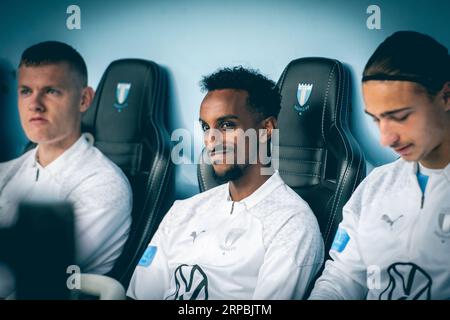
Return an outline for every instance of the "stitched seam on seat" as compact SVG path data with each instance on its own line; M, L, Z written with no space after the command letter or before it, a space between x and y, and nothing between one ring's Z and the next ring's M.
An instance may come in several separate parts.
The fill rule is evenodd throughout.
M348 168L352 166L353 160L353 150L350 142L349 146L351 150L351 158L350 163L346 166L342 180L342 183L338 184L340 190L336 190L335 196L338 192L338 197L334 199L333 204L334 208L327 224L327 232L325 237L325 241L328 242L328 238L330 234L332 227L341 199L345 184L349 174ZM343 126L342 125L342 115L343 109L342 105L344 96L344 91L347 87L346 86L348 85L345 72L342 70L342 66L338 63L338 72L339 76L343 76L343 80L344 84L339 91L338 94L339 95L337 100L339 109L339 117L335 116L339 119L339 125ZM347 160L349 155L347 147L346 142L339 126L335 126L340 136L344 146L346 154L345 159ZM347 93L347 99L346 103L348 103L349 96Z
M324 127L324 122L326 106L326 102L328 98L329 90L329 89L331 85L331 79L334 73L335 66L339 64L334 60L334 64L331 71L329 75L326 93L326 99L325 97L322 113L322 136L325 142ZM327 241L331 227L330 229L330 221L332 221L334 212L329 217L327 222L326 229L325 241ZM336 199L334 198L333 201L333 206L336 200ZM339 95L338 97L338 104L339 102ZM334 195L335 198L336 194L336 191ZM340 94L338 91L338 95Z
M322 161L314 161L304 160L300 160L295 158L279 157L279 159L281 159L289 161L293 161L305 163L318 164L322 164Z
M342 192L344 188L342 187L345 183L348 170L347 171L348 164L346 168L345 168L343 180L337 185L340 190L336 190L335 195L333 202L332 213L329 218L327 225L327 231L325 241L327 241L330 234L335 217ZM339 125L342 125L342 114L343 108L341 107L343 102L343 94L341 94L341 90L344 91L346 84L347 86L346 80L347 79L343 78L344 85L340 87L340 89L338 92L337 106L339 112L336 112L336 118L339 113ZM339 126L336 125L336 128L340 136L344 146L346 154L345 159L348 160L348 152L347 147ZM338 68L339 76L341 76L341 67L338 63ZM345 77L345 73L342 75ZM339 196L336 195L339 193Z
M292 148L305 150L318 151L324 150L326 148L314 148L299 146L288 145L279 146L282 148Z
M203 184L202 191L208 190L207 189L207 185L205 177L206 173L205 171L205 167L204 165L203 167L201 162L199 165L200 170L201 178ZM202 161L203 157L203 155L205 151L203 150L201 154L201 158L200 161Z
M360 176L360 169L361 165L365 162L364 161L363 159L360 159L356 173L356 178L354 182L354 184L352 190L353 192L356 188L356 184L357 185L359 178L360 180L359 174Z
M306 174L300 173L284 170L279 170L280 173L284 173L298 176L307 176L320 178L322 176L320 175L310 174Z
M327 87L324 99L322 106L322 117L321 130L323 141L327 142L326 141L324 131L324 120L325 116L326 104L328 100L329 91L331 84L331 79L334 73L334 71L336 64L334 64L330 73L328 79Z
M202 175L201 178L202 176L203 189L204 189L203 191L207 190L207 185L205 177L206 173L205 171L205 167L203 166L201 166L200 169L201 173L202 171Z

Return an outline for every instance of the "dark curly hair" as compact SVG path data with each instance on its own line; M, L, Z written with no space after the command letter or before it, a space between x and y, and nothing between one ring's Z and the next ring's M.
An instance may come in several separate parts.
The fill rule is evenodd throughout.
M275 83L255 70L245 68L241 66L237 66L232 68L224 68L204 77L200 83L202 91L211 91L223 89L232 89L243 90L248 93L247 104L251 110L261 114L265 118L272 116L273 117L277 118L281 108L281 97L278 88Z

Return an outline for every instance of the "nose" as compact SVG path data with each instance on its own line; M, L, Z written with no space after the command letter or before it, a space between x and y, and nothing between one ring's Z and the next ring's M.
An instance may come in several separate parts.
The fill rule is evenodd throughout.
M395 146L399 140L399 136L398 134L392 127L389 123L384 121L380 121L380 141L381 145L388 147Z
M38 112L43 112L45 111L45 107L43 102L41 93L37 92L30 96L27 102L28 102L28 107L29 111Z
M222 144L223 140L223 139L222 135L220 131L216 129L208 129L208 130L204 132L204 142L207 150L209 151L213 150L216 146Z

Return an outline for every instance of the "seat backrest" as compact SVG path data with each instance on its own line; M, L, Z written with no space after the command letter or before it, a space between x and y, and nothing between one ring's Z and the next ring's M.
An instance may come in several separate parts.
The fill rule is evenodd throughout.
M330 248L338 225L342 219L342 208L365 175L365 162L362 152L350 131L348 123L351 110L350 80L348 72L338 60L323 58L302 58L290 62L283 72L278 84L282 98L281 109L278 119L279 135L279 171L284 181L306 201L316 215L323 237L327 255ZM198 169L198 178L201 192L217 185L212 174L212 166L200 162Z
M150 61L134 59L125 59L112 62L108 67L103 76L98 87L93 103L83 117L82 122L83 132L90 132L94 138L94 145L123 170L131 183L133 194L133 202L132 223L129 236L121 255L108 275L118 280L126 287L139 260L161 220L173 201L166 194L170 185L172 166L170 159L171 141L166 128L163 114L167 113L166 106L166 95L167 81L165 71L155 63Z

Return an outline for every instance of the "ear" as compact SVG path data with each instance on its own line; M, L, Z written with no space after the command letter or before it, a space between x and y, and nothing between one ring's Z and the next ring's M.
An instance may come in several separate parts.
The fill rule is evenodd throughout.
M272 135L272 131L277 128L277 120L276 118L271 116L267 118L262 121L262 129L264 129L260 135L260 142L262 143L266 143L270 140Z
M80 112L84 113L83 112L87 111L91 104L93 100L95 93L92 87L87 87L83 89L81 100L80 108Z

